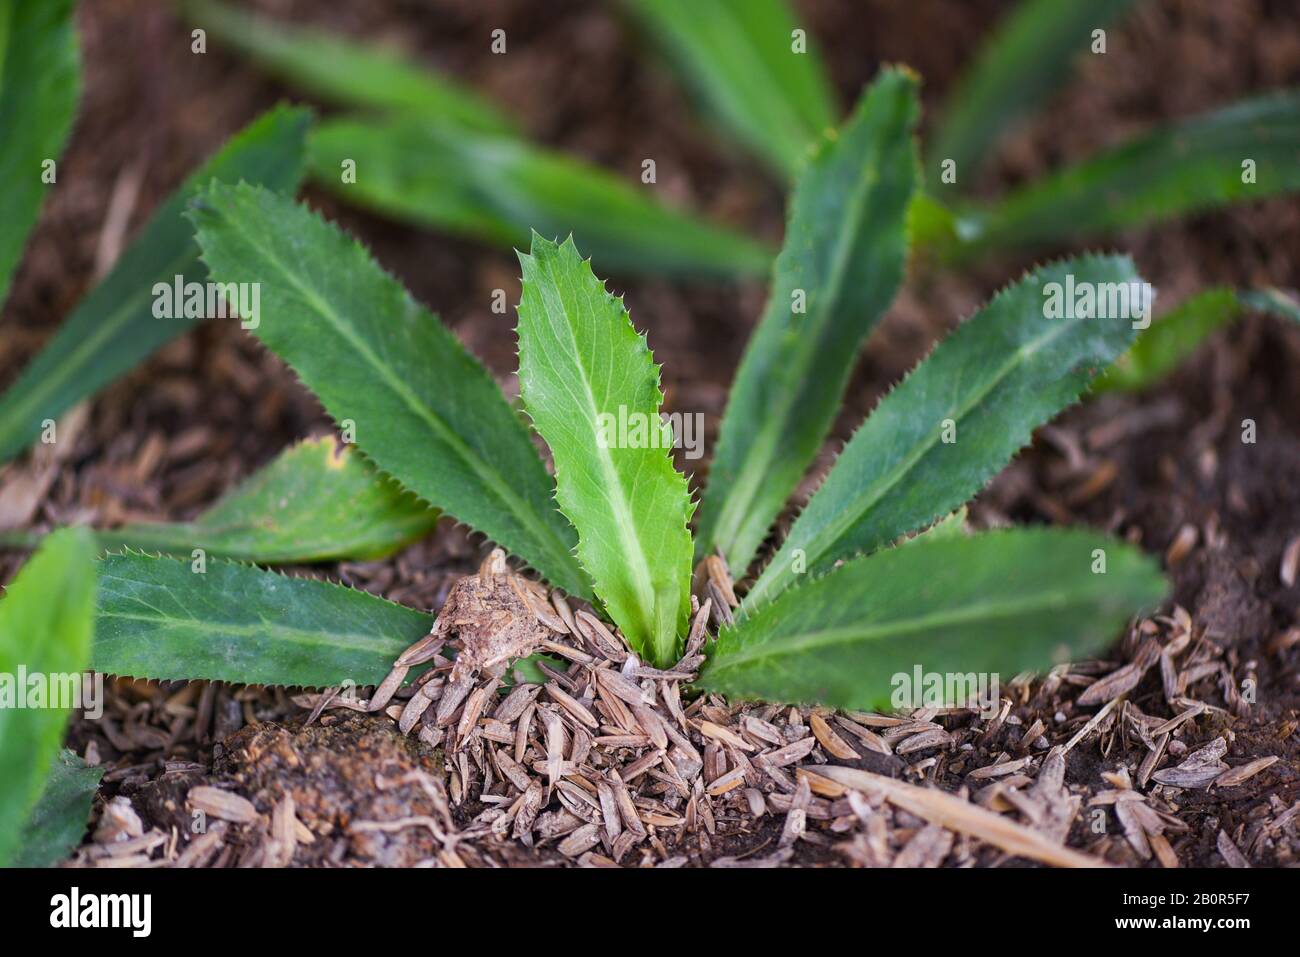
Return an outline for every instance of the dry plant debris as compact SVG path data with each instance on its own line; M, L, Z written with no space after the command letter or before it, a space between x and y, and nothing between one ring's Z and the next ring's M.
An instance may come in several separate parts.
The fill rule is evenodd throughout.
M1276 764L1274 756L1231 767L1222 760L1228 751L1227 710L1191 695L1198 682L1234 688L1224 650L1196 632L1186 611L1138 623L1122 646L1129 661L1061 666L1039 681L1015 678L992 718L966 709L926 709L892 715L728 701L711 694L683 701L681 687L694 677L707 649L714 596L726 602L731 588L707 568L705 603L697 603L684 657L668 671L646 667L598 617L512 572L495 551L474 575L453 584L436 631L406 651L370 701L343 702L326 693L294 699L315 714L340 707L384 712L426 744L440 747L447 781L443 821L409 817L364 828L427 827L445 841L454 833L460 863L511 863L532 849L544 859L590 866L765 866L807 860L878 866L959 866L1023 858L1061 867L1147 862L1178 866L1174 844L1192 831L1178 816L1183 795L1195 790L1241 787ZM1255 826L1245 838L1253 852L1269 841L1281 858L1293 858L1298 804ZM1171 718L1146 715L1128 696L1156 666ZM1098 754L1132 753L1133 760L1098 769L1093 787L1066 784L1069 761L1094 764ZM517 681L503 690L509 660L538 650L552 658L539 664L545 682ZM1055 702L1057 726L1018 724L1013 708ZM1233 867L1249 858L1226 833L1216 847ZM411 666L432 663L409 687L399 687ZM962 781L955 794L933 786L939 778ZM1217 733L1201 744L1199 723ZM1092 716L1075 710L1101 705Z

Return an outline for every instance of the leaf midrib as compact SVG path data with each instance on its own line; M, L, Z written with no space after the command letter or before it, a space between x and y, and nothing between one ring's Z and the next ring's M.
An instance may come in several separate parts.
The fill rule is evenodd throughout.
M274 251L265 246L245 230L239 222L227 216L227 221L246 237L252 247L262 253L317 312L379 373L382 380L417 416L425 421L470 465L474 472L499 498L513 515L542 542L548 541L557 548L552 557L558 559L579 582L583 577L572 563L568 547L548 525L540 521L531 507L514 493L460 436L444 422L440 416L420 400L403 381L388 373L388 369L365 341L352 331L314 291L303 284ZM422 311L422 316L433 321L438 321Z
M769 474L779 435L783 432L792 410L805 393L802 387L783 393L776 414L766 418L767 427L761 430L762 440L751 445L736 472L741 478L733 488L745 489L743 497L730 494L719 518L717 540L723 539L730 547L747 523L761 477ZM842 298L853 241L866 209L866 199L879 177L880 164L867 163L849 201L850 213L842 219L836 242L836 253L826 287L830 290L817 323L817 335L799 338L808 345L800 350L798 368L805 371L810 367L809 358L819 353L815 346L821 343L831 324L829 320ZM750 482L743 479L748 475L756 476ZM739 574L742 570L732 569Z
M928 629L967 624L981 620L997 621L1026 613L1064 610L1072 607L1091 608L1097 597L1084 592L1055 591L1038 593L1030 598L965 604L955 608L899 620L889 621L874 624L821 629L756 642L748 648L716 656L717 664L708 669L714 674L769 658L808 652L837 645L885 639L895 636L904 636Z
M626 496L610 450L593 439L594 459L598 462L607 488L615 489L616 495L607 495L615 515L618 535L624 546L624 555L641 605L638 609L647 640L654 644L656 637L651 612L655 598L653 578L646 559L635 514ZM599 411L591 385L591 372L584 362L568 307L562 296L549 297L547 287L541 289L544 304L553 298L563 319L561 326L571 348L569 352L581 372L579 376L590 414L591 434L594 438ZM550 289L559 289L561 279L553 272L553 263L546 266L551 275ZM556 324L548 319L553 330Z
M876 506L915 466L936 444L941 436L931 428L929 438L915 446L911 453L873 485L876 491L857 507L840 509L837 514L842 517L838 519L833 518L823 526L823 531L830 531L830 536L818 535L817 539L826 543L820 547L813 548L814 542L807 542L808 567L813 567L846 533L865 513ZM1084 320L1075 319L1052 329L1045 335L1021 346L1002 365L984 388L978 390L954 411L955 421L962 421L1027 357L1039 351ZM770 588L772 578L766 587L760 579L748 597L752 598ZM794 541L793 534L786 544Z
M400 650L401 639L394 640L374 633L328 632L292 627L263 619L254 625L223 621L213 624L201 619L161 615L133 614L116 611L100 610L97 614L98 618L159 624L191 630L199 634L225 634L283 640L299 647L321 647L383 654L387 648L375 643L376 639ZM121 596L124 601L138 601L130 596ZM138 584L132 580L106 579ZM371 643L362 645L355 642L363 640Z

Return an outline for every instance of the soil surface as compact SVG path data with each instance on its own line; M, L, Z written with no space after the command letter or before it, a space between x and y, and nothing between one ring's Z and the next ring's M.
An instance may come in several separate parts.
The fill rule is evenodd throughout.
M1066 413L988 488L972 509L973 524L1088 522L1164 554L1175 589L1164 616L1120 641L1109 658L1025 687L1009 713L991 722L964 714L929 716L950 735L944 746L885 757L867 749L857 765L973 793L1003 778L969 775L993 763L1032 757L1073 737L1098 710L1077 702L1091 684L1136 661L1139 681L1069 754L1064 785L1084 802L1069 843L1118 863L1160 865L1162 854L1116 815L1098 832L1090 808L1112 812L1149 751L1141 735L1196 700L1205 710L1171 731L1155 766L1164 770L1221 737L1232 768L1269 755L1280 759L1235 787L1179 788L1152 796L1170 850L1182 864L1295 863L1300 782L1300 587L1282 582L1283 553L1300 532L1300 328L1254 316L1215 337L1164 384L1142 395L1099 398ZM148 829L195 838L184 825L184 794L193 783L213 783L248 797L266 819L262 830L232 822L201 863L277 859L276 810L291 796L299 820L316 838L294 841L293 864L405 864L458 852L471 863L565 862L555 850L465 851L435 837L471 823L481 806L441 806L442 756L399 736L386 718L323 715L315 726L277 690L118 682L107 720L75 724L70 745L109 766L103 797L127 796ZM536 139L632 176L654 155L664 197L762 237L780 239L783 190L699 118L674 80L609 4L376 0L323 6L299 0L262 0L266 12L392 43L462 79L501 102ZM192 55L188 30L161 0L101 0L80 7L86 85L76 129L5 309L0 378L7 385L94 282L96 263L122 241L102 229L110 198L141 176L128 235L193 167L261 109L293 94L217 46ZM1 520L11 528L190 517L297 438L329 429L322 411L279 362L235 327L210 323L176 341L72 418L75 437L48 486L26 457L0 471ZM1074 81L1004 143L980 187L988 195L1152 125L1300 81L1300 30L1286 0L1150 0L1110 33L1107 55L1083 60ZM795 3L822 47L844 105L884 62L906 62L921 72L928 118L1006 2L807 0ZM308 189L307 200L354 232L513 389L515 347L508 320L489 311L493 288L518 301L518 270L512 253L384 222ZM1168 304L1214 283L1300 287L1300 201L1286 197L1121 234L1106 245L1128 251ZM765 298L762 282L691 285L611 276L663 365L669 410L702 411L715 431L731 376ZM1033 260L1007 254L956 272L921 263L865 350L824 462L881 395L946 331ZM392 560L308 569L411 605L438 608L453 580L477 567L486 546L448 523ZM808 832L780 861L809 864L882 863L881 853L927 864L940 845L922 822L895 812L879 845L860 812L825 796ZM784 828L779 813L700 840L692 835L687 864L767 859ZM1144 641L1177 648L1177 709ZM352 823L425 816L436 825L391 832L349 828ZM1003 863L996 851L957 845L947 862ZM489 56L487 36L501 26L511 39L509 56ZM0 555L6 581L23 556ZM983 795L986 805L1006 810L1002 792ZM1255 422L1255 443L1241 440L1246 419ZM375 768L396 784L376 792Z

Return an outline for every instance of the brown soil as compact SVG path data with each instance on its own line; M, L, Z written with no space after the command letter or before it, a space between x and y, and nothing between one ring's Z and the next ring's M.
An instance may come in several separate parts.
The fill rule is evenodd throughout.
M1280 554L1300 526L1300 330L1255 318L1219 335L1176 375L1147 395L1098 400L1068 413L983 494L973 513L977 523L1083 520L1163 552L1185 525L1197 530L1195 545L1169 570L1197 633L1224 647L1233 676L1254 676L1259 703L1244 708L1209 679L1196 696L1233 714L1229 720L1198 719L1183 735L1193 748L1228 730L1231 764L1266 753L1282 760L1234 792L1187 792L1182 811L1193 830L1174 843L1184 863L1222 865L1215 835L1223 828L1260 863L1280 862L1274 841L1258 839L1258 822L1297 802L1300 646L1279 638L1298 625L1300 589L1279 583ZM300 0L264 0L266 11L396 43L496 97L539 139L632 176L646 154L656 157L665 196L772 240L781 235L782 190L701 123L672 78L603 2L540 5L494 0L434 2L434 14L399 0L320 6ZM0 380L8 383L89 287L104 214L115 184L134 163L147 173L130 225L134 230L189 169L262 108L290 94L214 44L204 57L190 54L188 30L156 0L103 0L80 8L87 82L77 129L6 308ZM188 517L297 437L328 426L320 410L280 364L234 328L209 325L183 338L96 399L64 468L24 524ZM1300 34L1284 1L1152 0L1110 35L1108 55L1083 62L1075 82L1011 139L986 177L990 191L1085 154L1163 118L1188 115L1261 90L1300 84ZM255 747L274 755L287 733L257 723L298 714L276 693L206 691L206 726L159 740L124 715L112 738L81 724L72 739L79 751L92 739L113 765L106 790L133 795L140 811L163 825L174 812L159 775L214 775L269 806L317 772L239 761ZM993 2L808 0L798 3L825 52L845 104L883 62L907 62L921 72L931 114L983 32L1009 5ZM1170 302L1213 283L1300 287L1293 237L1300 226L1300 201L1278 198L1264 204L1203 215L1114 238ZM309 190L307 200L353 230L511 386L515 343L488 308L494 287L517 299L519 274L512 254L383 222ZM715 428L739 353L764 301L762 283L688 286L612 277L663 363L670 407L704 412ZM841 438L936 338L1029 261L1006 255L961 273L919 268L873 338L855 377L837 432ZM482 556L481 544L448 525L392 561L331 567L321 571L409 604L437 608L454 576L470 571ZM289 748L306 765L355 758L421 762L412 748L350 718L342 743L319 728L293 732ZM1098 773L1141 759L1142 747L1099 754L1096 744L1073 751L1066 781L1091 791L1103 786ZM361 787L352 809L322 804L319 815L382 819L387 809ZM195 690L136 688L121 691L124 708L170 697L198 705ZM1040 716L1051 726L1058 701L1038 695L1016 706L1022 729ZM1147 714L1164 715L1155 668L1130 696ZM772 842L770 817L755 837L713 845L712 855L742 854ZM403 861L386 845L342 852L350 860ZM511 37L508 57L488 56L486 37L499 26ZM822 846L800 843L798 861L843 862ZM944 761L931 778L951 789L963 779ZM977 754L996 754L1007 725L980 742ZM1242 444L1241 422L1256 421L1258 443ZM321 844L296 862L335 861ZM0 572L10 577L22 556L5 555ZM1071 843L1094 841L1079 822ZM348 774L331 779L347 792Z

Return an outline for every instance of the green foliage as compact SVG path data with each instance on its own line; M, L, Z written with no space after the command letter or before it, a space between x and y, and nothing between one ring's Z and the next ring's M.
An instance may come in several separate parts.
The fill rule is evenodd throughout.
M856 110L838 134L827 140L806 168L794 191L783 250L777 259L771 294L762 320L748 345L730 396L713 461L699 529L698 557L719 547L738 578L749 565L773 521L820 448L834 420L861 344L890 303L901 281L907 247L907 215L917 176L913 131L919 111L915 77L903 70L887 70L863 95Z
M203 0L184 0L182 7L190 21L294 86L329 101L364 109L409 112L468 129L504 133L513 131L514 123L486 100L427 69L381 47L346 41L319 30L279 23L265 17L251 15L229 5Z
M10 3L0 4L0 145L0 184L0 224L0 307L4 303L27 236L35 222L47 187L43 163L57 160L72 127L80 90L80 68L73 14L75 0L50 0Z
M1288 292L1275 288L1262 288L1238 292L1238 297L1243 306L1248 309L1276 315L1294 322L1300 322L1300 297L1294 292Z
M399 283L382 270L353 238L289 199L255 187L214 185L191 210L205 262L218 282L261 282L262 319L253 333L292 367L339 425L354 424L356 443L376 465L418 496L499 542L573 595L590 596L588 580L571 552L577 536L552 502L552 483L524 425L485 369L433 315L414 301Z
M247 181L292 194L303 174L304 138L312 117L305 110L282 107L269 111L229 141L224 148L187 179L156 212L105 279L89 293L0 400L0 461L14 457L41 431L44 419L54 420L76 402L102 388L168 342L201 321L202 317L157 318L154 314L154 284L172 284L178 274L195 281L204 279L189 226L182 217L183 207L195 190L215 179L227 182Z
M94 798L104 773L102 767L89 767L73 752L63 748L55 757L42 792L23 830L21 847L17 849L12 865L24 868L54 867L68 856L84 835Z
M1020 528L962 537L923 538L915 543L848 562L818 579L793 589L722 632L699 678L700 687L729 695L864 709L889 708L893 675L911 675L918 664L928 672L970 675L1000 673L1003 678L1095 652L1112 640L1126 618L1159 602L1166 586L1156 564L1136 550L1093 532ZM1104 553L1106 573L1096 573L1098 552Z
M1154 131L1022 187L987 210L972 213L976 247L1035 244L1103 233L1239 201L1255 201L1300 188L1300 91L1286 91L1248 100ZM1253 179L1243 163L1254 162Z
M957 189L972 186L984 161L991 155L998 137L1018 120L1047 101L1068 76L1077 57L1090 51L1093 30L1104 27L1131 8L1135 0L1091 0L1082 4L1071 0L1024 0L982 45L976 59L964 72L948 102L930 155L929 188L941 190L940 165L947 158L956 161Z
M409 117L384 119L344 118L323 122L310 139L310 161L314 180L345 200L413 224L448 230L505 246L526 247L531 228L553 235L573 233L602 269L628 273L666 273L693 276L762 272L771 264L770 250L759 243L652 200L650 187L635 189L620 176L515 138ZM356 182L343 182L342 169L346 160L356 161Z
M292 578L235 562L208 561L200 574L191 562L130 553L107 556L99 565L100 582L91 667L105 673L172 680L207 679L241 683L319 687L339 684L350 678L357 686L376 685L405 648L429 632L433 617L365 593L323 581Z
M836 560L875 550L961 505L998 472L1029 439L1033 429L1076 400L1089 383L1131 344L1136 334L1128 318L1046 318L1045 307L1052 282L1064 285L1070 275L1078 288L1141 282L1129 258L1086 256L1042 267L1002 291L942 343L881 402L854 435L744 602L753 609L796 582L800 574L825 572Z
M1233 322L1243 312L1235 290L1220 287L1208 290L1189 299L1166 315L1157 320L1137 338L1132 347L1123 355L1097 380L1097 391L1132 391L1150 386L1165 376L1196 349L1203 340L1213 332Z
M610 295L569 238L561 246L534 234L530 255L522 255L523 293L519 307L520 371L522 398L535 426L552 450L557 475L557 501L578 531L578 554L596 592L633 647L662 666L672 665L690 612L691 540L687 525L692 509L685 478L672 467L672 430L661 422L659 372L643 336L636 332L621 301Z
M806 51L796 53L793 33L797 24L783 0L713 0L704 4L690 0L625 0L625 5L642 22L716 119L776 172L792 179L807 155L807 149L835 119L837 113L826 70L810 38L805 35Z
M1214 332L1229 325L1250 309L1271 313L1300 323L1300 304L1279 289L1265 289L1242 292L1219 286L1189 298L1141 332L1131 348L1112 365L1096 383L1095 391L1134 391L1150 387L1165 377L1190 355Z
M276 190L232 180L271 175L231 167L197 173L156 219L130 272L135 290L182 270L156 255L161 248L193 265L193 246L173 231L186 195L203 260L217 283L258 283L262 301L251 331L292 367L363 454L336 454L330 439L299 445L196 521L105 532L103 541L187 553L194 548L264 562L382 556L430 527L438 507L498 542L563 590L600 603L642 657L664 667L676 660L691 608L691 494L672 462L658 369L645 340L569 239L560 245L532 232L519 309L521 399L556 463L553 483L525 425L486 370L352 238ZM1106 642L1124 617L1156 601L1165 586L1150 560L1092 533L1033 530L966 535L964 504L1050 418L1135 342L1130 318L1048 313L1049 284L1138 284L1127 258L1087 256L1041 268L997 295L888 395L855 435L714 648L700 685L729 694L880 708L891 676L914 666L968 672L1038 668ZM671 0L630 0L730 127L784 173L802 168L767 310L743 362L711 476L699 553L720 549L744 570L828 433L859 347L900 285L908 242L975 244L996 235L995 214L954 210L916 194L917 80L904 69L884 70L837 136L809 151L833 110L816 57L790 51L792 20L776 0L693 9ZM316 179L364 206L501 243L523 243L527 227L576 234L605 270L726 274L766 268L766 248L658 205L617 178L519 141L495 111L403 62L295 27L262 31L258 20L206 1L189 4L196 21L317 93L386 114L328 121L306 147ZM142 677L301 686L378 683L399 653L431 629L432 616L347 588L212 558L194 562L128 552L103 559L89 660L98 671ZM110 315L105 338L57 365L68 393L110 345L109 377L168 337L138 323L141 300ZM1026 59L979 88L1008 117L1025 107L1008 75L1048 82L1061 65L1026 47ZM306 116L282 110L262 123L261 159L277 169L302 146ZM1237 146L1278 131L1257 113ZM1158 209L1169 184L1136 179ZM62 816L60 846L84 814ZM57 544L89 533L58 532L32 562ZM72 333L92 341L99 331L85 320ZM1278 180L1273 152L1259 173Z
M56 676L79 675L87 666L92 638L95 574L92 537L83 529L55 532L19 573L0 602L0 672L16 683L10 690L25 695L28 687L17 683L20 667L28 675L45 675L47 687ZM11 862L23 838L23 828L42 793L51 766L59 750L69 711L51 706L49 698L43 707L27 700L28 707L0 706L0 857L0 867Z
M432 531L439 515L374 468L355 449L327 436L303 441L289 449L194 521L181 523L138 523L96 533L102 549L160 551L187 558L195 548L217 556L267 564L380 559Z

